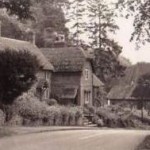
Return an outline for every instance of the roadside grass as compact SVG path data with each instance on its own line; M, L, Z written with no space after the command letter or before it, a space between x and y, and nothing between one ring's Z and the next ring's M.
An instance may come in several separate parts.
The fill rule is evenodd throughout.
M0 138L2 138L8 136L14 135L15 133L9 129L5 127L0 127Z
M150 135L146 137L142 143L138 146L136 150L150 150Z

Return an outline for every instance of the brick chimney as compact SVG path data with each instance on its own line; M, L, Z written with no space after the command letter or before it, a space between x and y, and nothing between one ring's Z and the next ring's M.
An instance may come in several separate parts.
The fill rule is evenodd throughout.
M26 31L26 40L35 45L36 38L36 34L34 30L33 32L29 27Z
M45 29L44 30L44 36L45 40L44 38L45 47L64 47L64 46L66 43L65 39L65 35L61 33L55 31L51 28L50 27Z

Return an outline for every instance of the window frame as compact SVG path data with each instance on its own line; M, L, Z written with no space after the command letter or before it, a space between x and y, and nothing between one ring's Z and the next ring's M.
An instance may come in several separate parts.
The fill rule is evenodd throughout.
M89 78L89 69L85 69L85 80L88 80Z

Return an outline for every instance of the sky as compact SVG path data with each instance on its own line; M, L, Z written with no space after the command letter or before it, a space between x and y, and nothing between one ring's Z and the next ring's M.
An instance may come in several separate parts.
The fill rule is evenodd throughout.
M118 24L120 29L119 29L114 37L123 48L122 53L121 55L127 58L134 64L138 62L150 62L150 44L147 44L144 46L141 45L141 48L137 50L136 47L135 43L134 42L130 42L131 33L132 33L134 29L133 26L133 19L130 19L121 18L117 19L117 24Z
M141 47L138 51L136 48L136 46L134 42L130 42L131 33L134 31L133 24L133 18L128 18L130 19L121 18L121 17L117 19L117 23L120 29L119 29L114 37L123 48L122 53L121 55L127 58L134 64L140 62L150 62L150 43L145 45L145 46L140 45L142 46ZM118 0L105 0L109 3L110 2L115 2Z

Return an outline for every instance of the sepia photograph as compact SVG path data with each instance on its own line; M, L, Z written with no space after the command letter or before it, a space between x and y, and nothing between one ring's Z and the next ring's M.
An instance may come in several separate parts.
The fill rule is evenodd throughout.
M150 0L0 0L0 150L150 150Z

